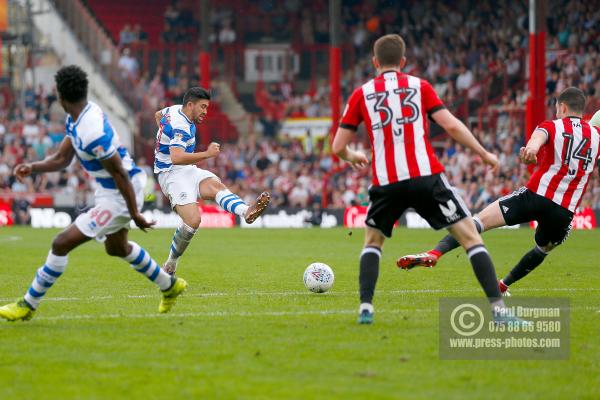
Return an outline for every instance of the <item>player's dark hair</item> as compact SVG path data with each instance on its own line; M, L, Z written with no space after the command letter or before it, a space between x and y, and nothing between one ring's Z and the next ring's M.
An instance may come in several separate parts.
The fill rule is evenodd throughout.
M59 69L55 76L55 80L58 93L62 99L70 103L76 103L84 100L87 98L88 84L87 74L79 67L75 65L71 65Z
M566 105L571 112L578 114L582 114L585 108L586 98L584 92L578 88L574 87L569 87L562 91L558 96L557 103L561 103Z
M211 100L211 95L208 90L201 87L192 87L186 91L183 97L183 105L185 105L189 102L195 102L199 100Z
M395 66L399 65L405 53L405 43L401 36L394 34L388 34L377 39L374 45L374 54L381 66Z

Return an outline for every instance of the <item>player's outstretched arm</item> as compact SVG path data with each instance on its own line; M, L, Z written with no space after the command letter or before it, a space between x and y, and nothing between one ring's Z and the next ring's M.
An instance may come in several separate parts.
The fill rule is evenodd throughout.
M24 178L34 173L39 173L59 171L67 167L71 162L74 156L75 152L71 144L71 139L66 135L59 146L58 150L41 161L30 163L17 164L14 169L14 174L18 180L22 182Z
M169 149L170 153L171 160L174 165L193 165L203 160L219 156L220 150L220 144L213 142L209 144L209 145L206 151L202 152L190 153L186 153L182 147L171 145Z
M155 112L155 120L158 128L160 128L160 122L163 116L162 111L163 110L158 110L160 111Z
M532 164L537 163L537 155L541 146L545 144L547 140L547 133L537 128L532 134L526 146L521 148L520 151L519 156L522 162L526 164Z
M105 170L109 173L115 182L117 188L125 200L131 217L138 227L143 231L145 231L153 226L155 222L147 222L138 209L137 205L135 192L128 175L122 165L122 160L118 152L116 152L110 157L100 161Z
M332 144L332 150L337 156L351 164L355 167L362 168L368 165L369 161L364 153L350 149L348 145L351 141L355 132L349 129L339 127Z
M438 124L455 140L459 143L471 149L482 158L483 162L495 168L498 166L498 158L493 154L487 151L464 124L450 112L446 109L440 109L431 115L432 119Z

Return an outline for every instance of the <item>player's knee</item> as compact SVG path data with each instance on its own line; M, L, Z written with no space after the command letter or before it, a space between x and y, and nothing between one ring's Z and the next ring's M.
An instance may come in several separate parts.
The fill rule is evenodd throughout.
M189 216L184 219L183 220L184 223L190 227L197 230L201 223L201 215L195 215L193 216Z
M70 249L66 238L64 234L60 233L62 234L57 235L52 242L51 249L52 247L52 252L54 255L61 256L67 255Z
M109 244L107 243L105 247L106 251L107 254L111 256L123 258L127 256L128 252L128 245L126 241L125 243L119 244L115 244L113 243Z
M538 245L538 248L547 254L548 253L558 246L559 244L548 243L548 244L542 246Z
M372 228L367 228L364 244L365 247L369 246L370 247L377 247L381 249L383 246L385 240L385 236L379 231Z

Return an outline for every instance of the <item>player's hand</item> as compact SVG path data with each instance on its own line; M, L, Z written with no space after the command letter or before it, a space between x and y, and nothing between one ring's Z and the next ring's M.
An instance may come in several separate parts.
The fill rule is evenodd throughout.
M353 151L349 160L348 161L354 169L362 169L367 167L369 163L369 161L367 157L363 152L359 151Z
M220 144L219 144L215 142L211 142L208 147L206 153L207 151L207 154L210 158L215 157L217 157L220 153Z
M538 152L533 149L526 147L521 147L519 154L519 157L524 164L533 164L537 163L537 153Z
M483 163L484 163L492 168L492 172L493 171L497 170L499 163L498 157L494 154L489 152L487 152L482 155L482 159Z
M138 212L137 214L132 215L132 219L135 223L141 230L145 232L149 229L153 228L153 227L156 223L156 221L147 221L142 214Z
M13 173L19 182L23 183L25 178L25 177L30 176L32 172L32 165L28 163L24 163L26 164L19 164L14 168Z

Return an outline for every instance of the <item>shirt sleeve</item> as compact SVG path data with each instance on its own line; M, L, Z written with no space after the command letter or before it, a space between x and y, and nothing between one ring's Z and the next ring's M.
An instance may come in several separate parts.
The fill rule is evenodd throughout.
M187 143L192 137L189 127L177 126L173 128L172 133L173 133L172 137L169 143L169 146L173 146L180 147L186 150L187 146Z
M535 130L538 130L546 134L546 143L549 143L554 142L555 128L554 122L549 120L547 120L538 125Z
M363 99L362 89L357 89L351 95L345 108L339 125L341 128L348 129L355 131L358 129L358 125L362 122L363 118L361 108L361 103Z
M82 133L82 150L89 155L98 160L103 160L109 158L115 154L116 149L113 143L114 132L110 129L105 129L103 120L100 118L91 118L81 124L78 128Z
M115 154L116 148L112 144L112 134L110 137L105 134L93 142L84 149L85 152L90 155L99 160L103 160L109 158Z
M439 97L432 86L429 82L425 80L421 80L421 91L422 101L424 109L423 111L429 116L439 110L446 108L443 102Z

